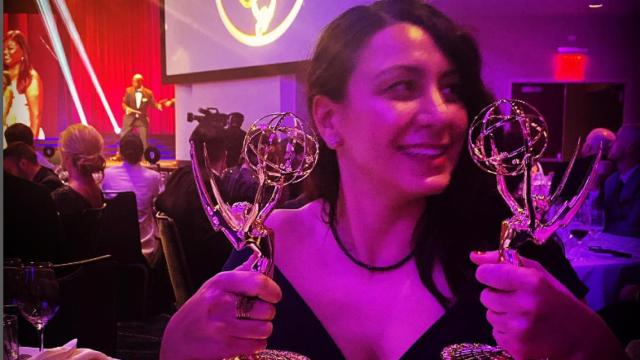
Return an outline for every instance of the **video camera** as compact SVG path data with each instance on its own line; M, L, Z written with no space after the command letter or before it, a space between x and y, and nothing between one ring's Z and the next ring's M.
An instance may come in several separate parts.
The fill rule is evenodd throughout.
M209 123L221 126L227 128L229 119L229 114L221 113L217 108L211 107L205 108L199 108L198 111L200 115L192 113L191 112L187 113L187 121L190 122L196 121L200 123Z

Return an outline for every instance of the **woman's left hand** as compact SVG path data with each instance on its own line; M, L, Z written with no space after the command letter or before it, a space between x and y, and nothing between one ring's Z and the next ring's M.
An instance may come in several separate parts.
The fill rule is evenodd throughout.
M584 303L575 297L572 293L535 261L521 257L523 266L516 266L498 261L498 251L483 253L471 253L471 260L478 265L475 278L488 287L481 292L480 301L487 309L487 319L493 328L493 335L497 343L517 359L539 359L543 358L558 359L590 359L602 358L602 351L606 352L605 358L617 359L621 348L602 320ZM593 346L603 345L602 349Z

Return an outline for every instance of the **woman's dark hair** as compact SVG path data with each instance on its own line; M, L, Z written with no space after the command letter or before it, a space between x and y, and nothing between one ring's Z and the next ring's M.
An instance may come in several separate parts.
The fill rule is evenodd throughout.
M455 24L440 11L418 0L380 0L368 6L359 6L349 9L328 25L319 40L308 69L307 80L307 105L311 114L313 99L321 94L337 102L344 100L347 86L356 65L358 55L369 39L378 32L393 24L404 22L418 26L430 35L439 48L453 65L460 79L460 98L470 117L477 113L493 99L481 80L481 64L480 53L472 36ZM498 200L493 178L475 167L464 148L449 185L443 193L426 199L426 207L414 230L415 259L422 282L444 307L450 305L452 300L443 294L435 285L433 274L437 266L441 266L454 299L461 299L474 295L478 288L474 286L472 265L468 257L471 250L495 248L498 242L500 217L505 215L504 208ZM339 169L335 151L329 149L321 138L319 161L307 184L307 190L310 198L322 198L325 202L325 220L330 223L335 222L339 185Z
M17 82L17 89L20 94L24 94L26 91L32 80L32 73L31 75L32 66L30 60L30 49L27 43L25 36L18 30L12 30L8 31L5 39L5 43L9 41L13 41L20 47L23 52L23 57L20 63L20 68L18 77Z

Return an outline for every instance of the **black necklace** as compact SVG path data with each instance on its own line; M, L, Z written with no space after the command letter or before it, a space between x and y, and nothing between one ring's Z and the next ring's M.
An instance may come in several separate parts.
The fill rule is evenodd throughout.
M398 262L394 264L386 266L376 266L367 264L355 258L348 250L343 243L338 233L333 220L329 224L331 230L334 238L342 251L353 263L360 267L372 272L384 272L391 271L397 269L401 267L414 257L414 253L413 248L410 253Z

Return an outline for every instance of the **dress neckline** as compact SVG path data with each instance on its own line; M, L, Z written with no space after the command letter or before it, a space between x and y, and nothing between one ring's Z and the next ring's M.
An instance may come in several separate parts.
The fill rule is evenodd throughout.
M325 326L305 300L298 292L293 285L280 270L277 266L274 266L274 279L281 288L284 296L289 296L288 301L294 302L300 306L303 313L315 324L311 324L321 332L317 335L325 339L328 344L336 351L331 351L346 359L340 348L331 336ZM417 348L421 348L423 343L429 344L433 333L439 331L445 327L447 323L447 319L458 309L460 303L456 302L451 306L444 309L444 313L409 347L405 351L399 359L407 359ZM325 343L319 339L317 338L313 340L319 343Z

